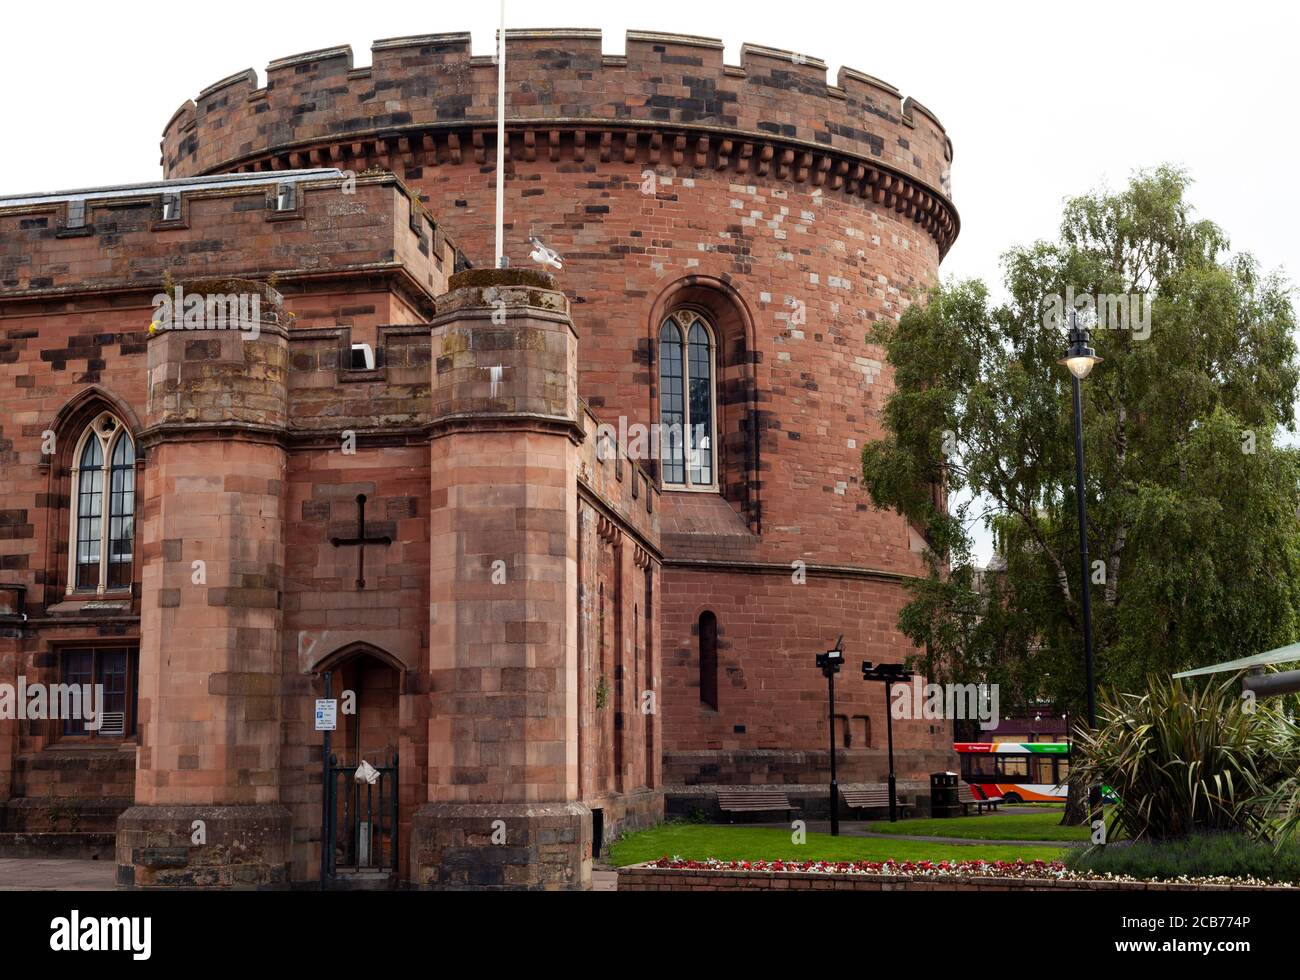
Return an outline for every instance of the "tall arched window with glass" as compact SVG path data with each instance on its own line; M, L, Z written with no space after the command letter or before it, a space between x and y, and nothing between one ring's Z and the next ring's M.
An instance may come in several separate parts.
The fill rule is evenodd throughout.
M134 532L135 460L134 444L124 426L111 414L103 413L85 430L78 444L72 476L74 525L70 551L69 592L92 592L123 591L131 588Z
M662 325L660 335L660 452L664 484L694 489L716 489L715 376L716 352L712 330L702 316L692 311L678 311L668 317Z

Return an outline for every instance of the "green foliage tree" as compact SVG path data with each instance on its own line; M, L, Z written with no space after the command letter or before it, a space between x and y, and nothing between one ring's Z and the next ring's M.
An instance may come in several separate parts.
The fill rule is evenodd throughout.
M864 482L876 506L900 511L929 542L929 575L913 583L899 626L925 653L923 667L936 679L985 679L1002 684L1002 705L1047 698L1080 716L1084 700L1080 589L1092 589L1098 679L1123 691L1144 689L1146 677L1266 650L1296 640L1300 603L1300 452L1279 443L1280 429L1294 430L1292 411L1298 380L1290 287L1279 275L1263 275L1250 255L1231 255L1225 234L1211 222L1196 219L1186 198L1189 179L1180 171L1162 168L1137 174L1124 191L1092 193L1066 202L1058 241L1011 249L1003 258L1006 299L996 303L978 280L943 283L872 334L894 367L895 386L882 411L883 437L863 449ZM1052 295L1065 296L1070 286L1075 294L1153 296L1148 328L1113 329L1107 320L1091 329L1102 362L1083 384L1091 574L1081 582L1078 558L1072 407L1062 328L1045 317ZM981 573L972 561L972 528L981 519L997 540L1001 570Z

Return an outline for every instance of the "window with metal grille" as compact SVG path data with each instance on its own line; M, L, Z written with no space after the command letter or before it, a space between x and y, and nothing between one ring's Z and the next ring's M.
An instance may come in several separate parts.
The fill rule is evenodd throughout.
M61 717L61 728L63 736L105 739L118 739L135 735L139 652L134 648L65 649L61 655L60 684L75 685L83 691L81 717ZM102 701L97 701L95 690L98 685L102 690ZM99 719L89 717L95 710L103 712Z

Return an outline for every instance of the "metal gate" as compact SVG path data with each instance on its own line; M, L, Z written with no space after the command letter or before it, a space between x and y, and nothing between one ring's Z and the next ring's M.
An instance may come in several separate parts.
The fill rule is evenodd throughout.
M398 850L398 759L395 754L387 765L376 767L378 778L374 783L358 782L356 778L358 764L340 764L337 755L330 754L324 781L324 843L322 865L324 879L331 883L358 876L393 875L397 872Z

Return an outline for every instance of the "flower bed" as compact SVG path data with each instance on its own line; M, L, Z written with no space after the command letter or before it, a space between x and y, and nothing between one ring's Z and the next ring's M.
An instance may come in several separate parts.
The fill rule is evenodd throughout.
M1163 881L1149 881L1115 875L1073 870L1058 861L919 861L851 862L790 860L750 861L690 860L665 857L658 860L618 869L619 890L767 890L790 889L877 891L886 890L1114 890L1125 891L1148 890L1294 890L1294 885L1248 878L1186 876Z
M677 870L693 870L866 875L887 875L911 877L938 877L1059 878L1075 876L1061 862L1027 861L927 861L843 862L821 861L721 861L714 859L699 861L665 857L642 867Z

